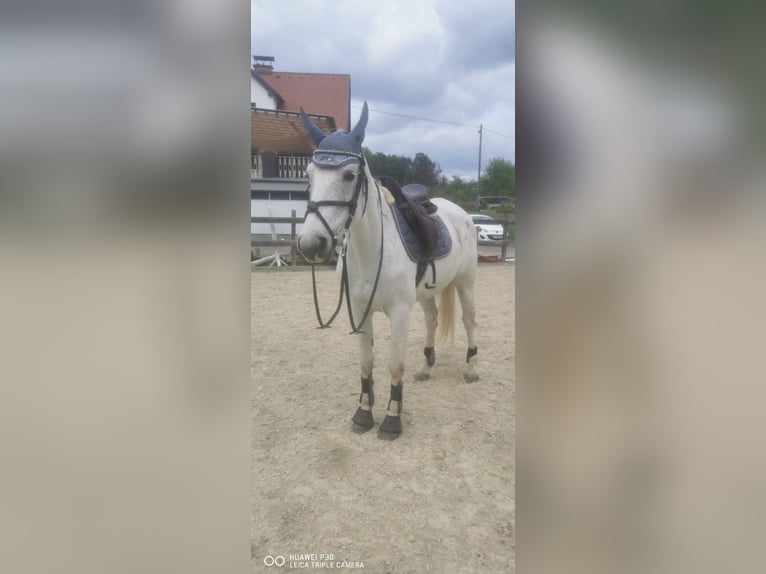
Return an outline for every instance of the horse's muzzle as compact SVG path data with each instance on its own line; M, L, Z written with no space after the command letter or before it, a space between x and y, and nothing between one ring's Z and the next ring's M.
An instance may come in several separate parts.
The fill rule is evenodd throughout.
M333 244L322 233L313 237L309 238L299 235L297 241L297 248L306 260L311 263L323 263L329 260L332 252Z

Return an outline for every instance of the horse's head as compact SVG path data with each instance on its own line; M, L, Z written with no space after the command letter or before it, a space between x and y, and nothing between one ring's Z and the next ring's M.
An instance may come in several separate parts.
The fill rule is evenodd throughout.
M362 144L368 117L368 108L365 101L360 119L350 132L335 132L326 136L309 118L301 108L301 119L308 130L316 147L312 160L307 169L310 189L310 195L305 219L301 232L298 237L298 249L309 262L318 263L325 261L331 256L337 235L343 228L348 226L356 210L356 204L364 179Z

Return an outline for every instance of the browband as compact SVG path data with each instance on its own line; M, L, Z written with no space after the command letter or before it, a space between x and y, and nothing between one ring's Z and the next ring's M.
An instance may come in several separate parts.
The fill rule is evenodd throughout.
M356 161L362 162L363 158L361 154L353 152L338 150L316 150L313 154L312 159L313 163L321 167L334 168L338 168Z

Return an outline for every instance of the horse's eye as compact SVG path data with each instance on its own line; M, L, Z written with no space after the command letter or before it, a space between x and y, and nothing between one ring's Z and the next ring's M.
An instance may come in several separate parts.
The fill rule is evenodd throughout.
M352 172L346 172L345 174L344 172L343 179L346 181L353 181L355 174Z

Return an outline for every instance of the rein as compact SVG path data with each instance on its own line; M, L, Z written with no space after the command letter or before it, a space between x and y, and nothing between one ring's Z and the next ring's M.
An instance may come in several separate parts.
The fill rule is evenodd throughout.
M369 183L365 170L366 164L363 155L346 153L360 158L361 167L352 199L347 201L327 200L315 202L309 201L307 205L306 217L311 213L315 213L329 233L333 242L332 249L334 250L337 238L327 222L319 211L319 207L326 206L336 206L348 208L349 214L344 225L344 236L341 250L342 270L338 302L334 312L326 323L322 321L319 306L315 274L315 265L312 264L312 286L315 309L320 329L329 328L339 312L345 292L347 304L347 309L352 330L350 334L363 334L361 328L368 318L377 289L381 272L384 247L382 202L380 192L377 193L380 219L380 248L379 261L375 279L370 296L361 320L357 326L354 320L350 299L350 294L347 259L347 249L351 232L350 227L357 208L360 193L363 193L365 201L362 213L363 216L367 209ZM333 151L337 154L341 152Z

